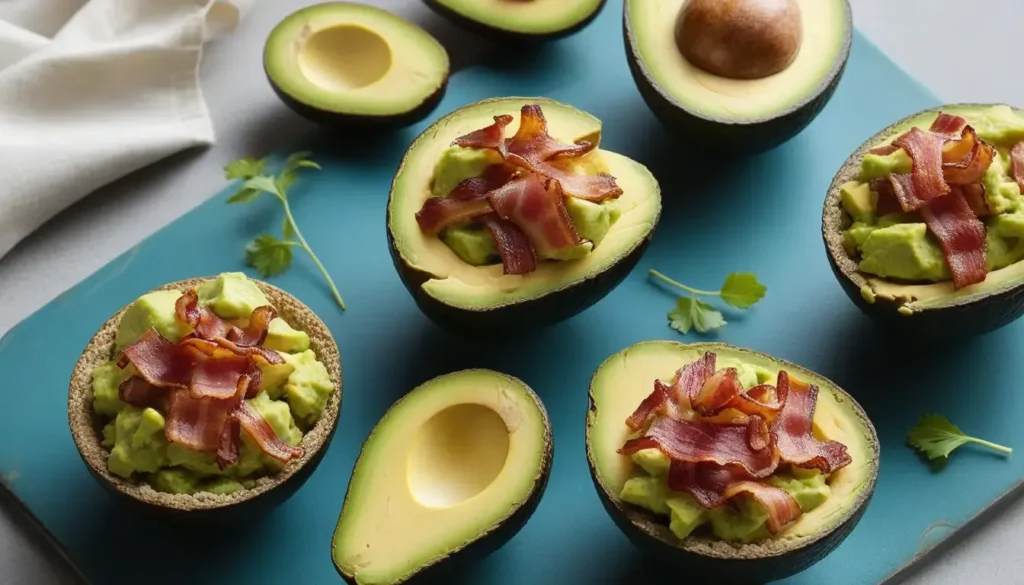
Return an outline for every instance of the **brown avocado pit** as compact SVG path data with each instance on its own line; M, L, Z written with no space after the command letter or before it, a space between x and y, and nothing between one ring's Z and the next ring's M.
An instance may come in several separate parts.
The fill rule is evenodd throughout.
M770 76L787 68L794 60L800 47L803 35L800 8L796 0L688 0L680 10L676 23L675 37L678 48L684 57L699 68L714 74L733 79L758 79Z
M277 474L256 478L251 485L229 494L198 492L191 494L175 494L158 491L143 481L128 480L113 474L108 469L107 458L110 452L102 445L101 420L93 409L92 372L98 366L112 359L118 327L129 306L124 307L107 320L87 345L75 367L69 385L68 416L71 433L81 457L94 479L104 488L139 511L172 520L211 522L252 520L264 512L283 502L302 486L318 465L337 427L342 395L342 373L339 351L330 331L314 312L295 297L278 288L263 282L253 280L287 324L308 334L310 340L309 347L326 368L334 388L318 421L304 433L300 445L304 455L286 464ZM195 278L167 284L154 290L184 290L201 285L212 278Z
M586 443L589 468L600 500L614 523L652 561L697 583L763 583L788 577L813 565L833 551L852 532L870 503L877 477L880 445L875 429L858 403L831 381L800 366L757 352L720 343L681 344L669 341L639 342L609 357L596 371L590 383L590 405L586 425ZM650 393L655 379L670 381L679 368L696 360L706 352L716 353L719 367L753 367L759 383L770 383L781 369L803 382L819 387L813 422L815 438L838 440L847 447L852 462L827 476L828 496L774 536L748 542L719 539L702 524L682 538L676 537L675 524L692 522L684 516L657 514L648 508L629 502L625 487L632 479L665 480L664 476L643 477L647 468L617 451L632 434L625 420ZM663 493L660 501L672 508L671 497L688 494Z
M947 104L910 115L886 127L867 140L848 157L832 180L823 207L822 234L830 267L847 296L867 315L891 332L917 338L940 336L944 338L964 339L1005 326L1024 314L1024 262L1017 262L988 272L983 282L955 290L950 279L937 282L914 282L885 278L861 270L859 257L851 254L844 244L844 233L854 222L843 206L843 185L860 178L865 157L870 149L885 143L915 126L927 130L940 111L963 117L977 130L982 139L990 140L1004 150L1017 140L1024 139L1024 110L1000 104Z

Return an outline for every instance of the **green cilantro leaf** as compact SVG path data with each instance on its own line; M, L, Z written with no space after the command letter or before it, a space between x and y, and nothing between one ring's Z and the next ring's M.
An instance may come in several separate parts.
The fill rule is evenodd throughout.
M693 299L690 297L679 297L677 300L676 308L671 311L667 315L670 327L685 335L689 332L693 324L691 307Z
M276 196L280 199L284 197L278 187L277 183L274 178L264 175L260 175L248 179L243 183L243 187L246 189L256 190L266 192Z
M248 264L256 269L264 277L270 277L281 273L290 267L292 260L292 247L298 243L280 240L268 234L262 234L249 243L246 247L246 259Z
M1011 448L966 435L955 425L942 415L931 414L922 417L908 435L908 443L925 454L927 458L933 460L942 457L947 458L957 448L967 443L975 443L1005 454L1013 453Z
M728 275L720 292L720 296L724 302L736 308L745 309L750 307L757 303L766 294L766 287L757 281L756 275L749 273L742 273L736 272Z
M257 160L250 157L244 157L228 164L225 168L225 178L229 180L240 179L248 179L263 174L265 165L265 160Z
M701 333L706 333L724 326L726 322L721 312L705 302L695 299L691 306L691 312L694 328Z
M234 204L236 203L243 204L251 203L263 193L260 190L242 187L235 193L228 198L226 202Z

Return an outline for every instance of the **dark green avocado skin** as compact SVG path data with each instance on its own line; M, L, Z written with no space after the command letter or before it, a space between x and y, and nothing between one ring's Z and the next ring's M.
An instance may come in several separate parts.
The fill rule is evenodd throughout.
M463 334L497 334L508 336L524 334L565 320L585 310L600 300L620 284L636 265L646 249L655 231L659 215L655 220L655 228L630 252L607 270L593 278L536 299L487 310L469 310L448 305L428 295L422 288L422 284L429 279L430 275L408 266L398 250L388 221L388 241L392 259L403 283L423 313L440 327Z
M483 36L508 42L525 42L530 43L550 41L567 37L581 30L590 24L600 13L604 9L606 2L602 0L600 4L590 15L566 28L548 33L536 34L516 32L492 27L465 16L447 7L440 4L435 0L423 0L424 4L438 14L470 32Z
M405 580L389 584L394 585L405 583L410 585L448 583L458 581L451 574L458 571L462 566L476 562L499 549L515 536L533 515L542 499L547 487L554 456L553 438L549 430L547 436L545 453L541 465L541 470L530 496L513 514L467 545L421 569ZM346 574L334 559L333 538L332 541L332 562L341 578L350 585L358 585L353 575ZM346 492L345 505L351 490L351 478ZM353 469L358 467L358 460Z
M670 545L649 535L632 522L626 514L655 523L664 524L664 520L639 508L624 503L618 505L609 498L594 478L595 486L603 506L618 527L647 557L661 568L676 574L685 574L692 583L717 583L733 585L755 585L783 579L803 571L821 560L841 544L857 525L870 502L870 494L851 518L824 537L803 548L772 557L759 558L729 559L714 558L690 552ZM596 478L596 473L591 464L591 477Z
M188 510L160 507L137 500L117 490L93 469L83 457L83 462L93 478L109 493L131 510L156 522L167 523L189 527L199 526L211 529L224 525L238 526L250 522L262 521L264 515L290 498L311 476L323 458L338 426L338 419L336 418L322 446L304 465L285 481L260 495L248 500L222 507L202 510Z
M424 119L433 112L445 96L449 77L446 73L444 83L430 96L415 108L409 111L392 115L360 115L348 114L326 110L309 105L282 90L275 82L270 73L264 69L266 76L274 92L285 105L302 117L315 123L331 127L344 127L386 129L397 129L413 125Z
M813 121L830 100L840 82L848 60L852 39L852 14L849 4L845 3L846 14L843 45L833 68L823 82L804 101L761 121L738 123L729 119L712 117L687 109L659 89L653 78L646 69L632 39L634 34L630 20L627 0L624 6L623 34L629 67L638 89L648 106L664 125L695 145L725 154L750 155L770 150L794 137Z
M986 107L992 104L948 104L915 113L891 124L863 143L838 171L831 184L824 205L822 224L822 234L830 267L844 291L854 304L877 323L890 332L913 339L930 338L957 339L962 340L992 331L1009 324L1024 315L1024 282L1003 291L982 298L969 304L933 308L916 312L910 316L897 313L897 305L880 298L871 304L860 294L860 287L840 265L840 257L845 263L850 261L842 245L842 219L840 185L855 176L863 155L873 144L913 118L925 113L952 106Z

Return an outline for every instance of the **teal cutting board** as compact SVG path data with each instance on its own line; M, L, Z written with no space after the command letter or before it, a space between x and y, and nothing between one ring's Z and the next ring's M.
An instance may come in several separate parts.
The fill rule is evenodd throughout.
M921 548L950 533L948 529L922 537L932 525L960 525L1024 476L1024 461L964 448L939 472L934 472L904 445L905 434L919 416L932 410L948 414L966 430L1000 443L1021 444L1024 397L1016 380L1024 343L1024 321L966 343L903 344L890 341L849 302L830 272L820 233L821 206L831 178L846 156L880 127L939 101L858 34L839 90L817 120L795 139L771 152L744 160L706 158L672 140L649 112L629 75L622 44L621 1L613 0L595 22L579 34L530 54L499 52L489 64L456 73L436 116L482 98L511 95L548 96L592 113L604 121L603 147L646 163L661 182L665 210L651 247L627 280L593 308L524 342L458 338L433 325L419 312L392 267L384 229L389 182L406 146L430 122L372 141L326 131L305 141L325 170L307 172L290 197L299 224L336 279L350 310L340 314L308 260L298 255L294 268L271 282L289 290L320 314L338 339L344 366L344 397L339 428L320 467L296 496L244 531L203 532L173 529L133 515L96 486L76 453L66 422L66 388L74 362L96 328L120 307L154 286L188 277L243 269L242 247L257 232L280 229L280 212L269 199L247 207L228 206L223 192L144 241L24 321L0 341L0 470L11 490L54 537L85 576L95 584L140 579L148 583L337 583L329 555L330 539L360 445L388 406L414 386L441 373L469 367L489 367L520 377L535 389L550 411L556 452L548 490L530 523L499 552L446 576L447 583L538 584L664 582L625 538L602 509L588 474L584 445L587 386L594 369L610 354L644 339L681 339L665 322L674 299L644 278L652 266L705 290L717 286L728 271L754 270L768 287L768 296L748 313L727 315L729 324L712 338L770 353L827 375L858 398L876 425L882 443L881 472L873 501L858 528L831 556L785 583L810 585L874 583L910 561Z

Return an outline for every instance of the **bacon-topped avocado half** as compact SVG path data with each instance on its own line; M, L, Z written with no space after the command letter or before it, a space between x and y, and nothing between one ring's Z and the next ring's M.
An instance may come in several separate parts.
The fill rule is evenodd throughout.
M832 183L823 213L823 232L834 271L852 299L874 317L909 331L964 335L983 332L1008 323L1024 312L1024 295L1019 294L1024 278L1024 202L1020 194L1024 179L1024 114L1006 105L947 105L907 117L872 137L848 159Z
M659 219L661 206L659 184L645 167L621 155L599 149L602 125L595 117L549 99L504 98L483 101L454 111L426 130L410 147L394 179L388 209L388 232L395 264L423 311L443 325L464 329L522 329L557 322L593 304L618 284L639 258Z
M614 355L602 365L592 379L587 429L588 457L594 481L606 509L633 542L692 575L728 582L767 582L807 569L834 549L856 525L871 496L878 468L878 440L872 425L855 401L832 383L804 369L766 355L721 344L684 345L672 342L642 342Z
M69 388L69 421L77 447L95 477L115 492L155 507L193 513L226 509L246 501L279 502L300 485L319 461L321 448L336 428L341 393L340 364L336 345L324 324L293 296L239 273L226 273L213 278L173 283L144 295L112 317L93 338L77 364Z

